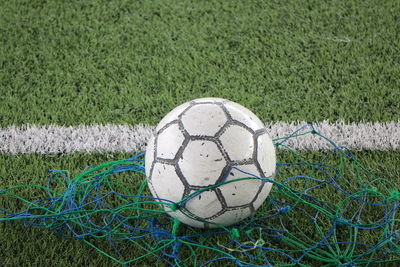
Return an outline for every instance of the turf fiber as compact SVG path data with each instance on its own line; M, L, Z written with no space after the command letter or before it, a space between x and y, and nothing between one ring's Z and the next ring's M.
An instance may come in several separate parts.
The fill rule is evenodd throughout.
M227 98L240 103L252 110L264 121L300 121L342 120L349 122L372 121L383 122L400 120L400 16L400 1L352 0L322 1L313 0L275 1L106 1L94 0L84 1L0 0L0 127L28 124L47 124L68 125L103 123L128 124L133 125L138 123L155 124L173 107L192 98L210 96ZM78 240L62 238L46 229L26 228L19 222L0 223L0 252L1 266L31 265L54 266L109 266L115 264ZM76 154L67 155L0 155L0 188L27 183L45 184L50 168L68 169L76 174L88 165L94 165L108 160L126 158L127 154ZM357 151L357 157L376 174L398 183L400 152ZM159 263L150 258L137 265L154 265Z
M113 261L100 254L79 240L71 238L65 238L47 229L31 227L27 228L20 222L1 222L0 227L0 243L3 247L0 251L0 257L5 265L14 266L36 265L53 266L64 266L69 265L78 266L82 265L95 266L106 266L115 265ZM97 154L75 153L76 154L54 156L50 155L45 156L34 154L29 154L16 156L0 155L0 183L6 187L21 184L36 184L44 186L49 176L48 170L54 168L70 170L72 175L78 175L87 165L95 165L107 161L128 158L130 154ZM362 164L369 169L374 170L375 177L386 177L393 182L400 174L397 164L400 152L370 152L366 151L355 153L356 158L362 159ZM130 266L138 266L160 264L164 264L151 256ZM281 151L278 155L278 162L289 162L293 160L293 156ZM33 200L39 198L35 191L25 191L19 196ZM314 153L303 153L302 156L310 161L321 156L321 152ZM275 178L279 181L295 173L284 173ZM101 240L97 244L107 250L107 240ZM133 189L139 185L140 180L134 179L131 182ZM134 247L128 248L132 251L131 258L140 257L136 253ZM320 199L332 199L333 196L321 195ZM0 206L8 206L1 197ZM370 236L364 235L363 239L373 238L373 231ZM318 262L310 262L304 261L303 264L318 264ZM198 255L200 263L203 255ZM219 241L215 236L215 244Z
M313 122L326 119L352 121L390 121L399 119L400 111L399 79L400 61L399 1L360 0L322 1L178 1L70 1L61 3L57 1L18 1L3 1L0 13L0 126L29 123L70 125L100 123L154 124L173 107L192 98L204 96L224 97L246 105L265 121L289 121L302 120Z

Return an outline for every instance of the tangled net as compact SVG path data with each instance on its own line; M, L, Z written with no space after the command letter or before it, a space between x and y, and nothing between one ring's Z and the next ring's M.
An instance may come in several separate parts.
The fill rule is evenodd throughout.
M0 191L0 197L12 199L13 206L6 209L0 208L0 221L19 220L30 226L40 226L53 229L59 233L79 239L118 263L126 265L144 261L176 266L205 266L215 263L243 266L357 266L375 263L388 263L400 260L400 218L398 214L400 203L400 194L395 184L383 178L376 177L359 163L348 148L337 145L317 131L312 125L306 125L289 136L274 140L275 146L281 148L280 153L291 162L278 162L276 180L265 180L274 184L268 198L254 215L233 226L214 229L203 229L191 228L170 217L148 191L144 170L142 154L123 160L108 162L95 167L89 167L79 175L71 179L68 171L52 170L47 186L31 185L17 186ZM290 147L290 142L306 135L312 135L331 146L329 150L312 154L312 159L307 160ZM47 196L32 200L24 199L18 195L25 187ZM180 203L164 202L162 203L170 206L173 212ZM241 179L262 179L245 173ZM189 199L182 199L182 204Z

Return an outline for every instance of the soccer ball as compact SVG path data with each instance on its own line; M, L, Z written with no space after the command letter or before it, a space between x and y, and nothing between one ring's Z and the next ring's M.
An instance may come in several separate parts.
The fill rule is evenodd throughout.
M182 222L194 227L209 228L232 225L251 215L263 202L269 194L272 184L256 178L224 183L235 179L255 176L263 178L273 179L275 174L276 160L274 147L271 139L266 132L264 125L251 111L236 103L228 100L217 98L200 98L180 105L167 114L156 127L154 134L150 139L147 146L145 160L145 167L148 180L148 185L154 197L163 202L177 203L191 195L190 199L181 203L176 210L168 213ZM171 210L171 205L163 205L165 210Z

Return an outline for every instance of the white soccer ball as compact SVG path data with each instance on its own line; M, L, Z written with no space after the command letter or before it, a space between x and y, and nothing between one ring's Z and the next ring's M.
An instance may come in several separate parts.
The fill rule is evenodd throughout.
M262 122L249 110L234 102L218 98L201 98L183 104L175 108L163 118L156 128L154 134L150 139L147 146L145 160L145 167L148 180L148 185L154 197L158 198L162 202L170 201L177 203L196 191L218 184L232 180L252 176L242 171L264 178L273 179L275 174L276 162L275 150L271 139L268 135ZM213 228L219 225L227 226L238 222L254 213L261 205L269 194L272 184L255 178L237 181L221 185L204 191L178 206L178 210L167 213L192 227ZM164 210L171 210L170 206L164 204Z

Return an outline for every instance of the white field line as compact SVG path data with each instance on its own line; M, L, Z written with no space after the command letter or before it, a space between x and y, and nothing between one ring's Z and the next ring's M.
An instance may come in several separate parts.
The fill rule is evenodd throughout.
M25 126L0 128L0 153L14 154L25 153L38 153L42 154L53 153L96 152L125 152L136 153L145 150L146 143L155 126L139 125L134 126L122 125L99 125L67 127L50 125L46 126L25 125ZM342 122L329 123L328 120L313 124L316 130L333 141L338 145L343 145L355 150L400 150L400 122L378 123L358 123L346 124ZM333 147L327 141L316 135L309 134L304 136L290 139L286 144L297 150L316 151ZM266 125L271 138L275 138L287 136L306 124L305 122L297 122L287 123L280 122ZM299 132L311 131L311 126L307 126Z

